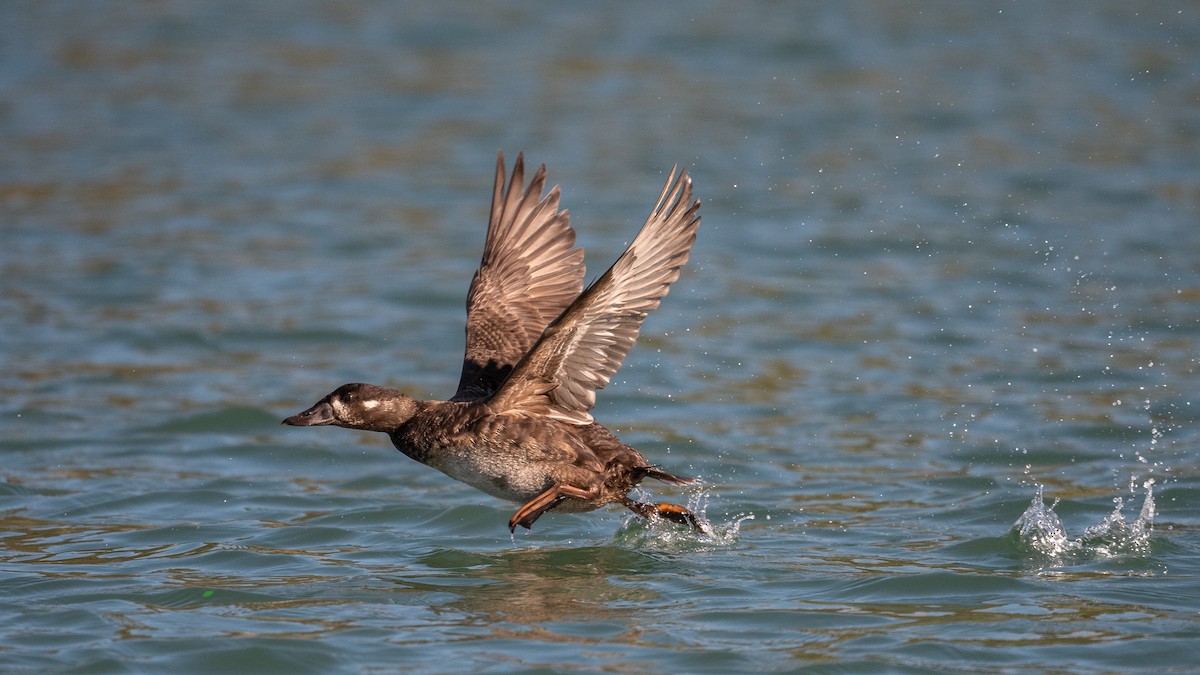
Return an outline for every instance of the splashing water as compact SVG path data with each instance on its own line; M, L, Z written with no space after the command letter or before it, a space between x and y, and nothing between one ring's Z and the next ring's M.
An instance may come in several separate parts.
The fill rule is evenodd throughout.
M1078 548L1081 544L1068 538L1060 518L1053 510L1058 503L1057 499L1047 508L1044 503L1044 488L1039 483L1035 496L1030 505L1014 524L1012 529L1016 532L1018 540L1022 545L1033 551L1049 557L1058 557Z
M1121 555L1132 554L1144 555L1149 553L1155 507L1153 499L1153 481L1147 481L1145 486L1147 493L1137 518L1131 523L1127 524L1121 512L1124 502L1123 498L1115 497L1115 509L1100 523L1086 529L1080 541L1082 545L1101 555L1113 557Z
M709 489L700 484L688 497L687 508L700 518L699 530L684 526L655 517L648 519L631 515L614 537L614 542L642 549L653 549L675 551L721 548L731 545L737 540L743 523L756 518L753 514L739 514L727 523L715 523L706 517Z
M1044 503L1044 487L1038 484L1036 494L1030 505L1014 524L1012 530L1022 548L1035 555L1048 558L1056 564L1065 564L1083 558L1110 558L1149 554L1155 508L1153 494L1154 479L1144 482L1146 494L1138 516L1132 523L1127 523L1122 513L1124 498L1114 498L1115 509L1099 523L1087 528L1077 540L1069 537L1059 517L1053 510L1058 503L1057 498L1048 508Z

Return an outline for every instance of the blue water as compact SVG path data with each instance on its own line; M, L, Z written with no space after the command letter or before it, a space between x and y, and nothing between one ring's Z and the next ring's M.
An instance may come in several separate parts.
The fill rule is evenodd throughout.
M1105 672L1193 670L1200 631L1200 361L1200 12L1185 3L664 3L475 5L311 2L7 2L0 26L0 551L0 670L7 672L732 672ZM649 496L691 504L714 524L709 536L634 520L618 510L542 517L531 532L507 533L512 507L401 457L381 435L278 425L341 382L367 380L438 398L453 392L461 356L464 295L480 254L496 149L547 165L598 275L641 225L671 164L687 164L704 205L694 256L595 410L597 418L666 469L704 479L699 489L646 485Z

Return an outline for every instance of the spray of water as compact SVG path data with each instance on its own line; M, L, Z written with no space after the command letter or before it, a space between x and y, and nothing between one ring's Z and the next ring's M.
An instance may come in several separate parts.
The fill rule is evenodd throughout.
M1127 556L1143 556L1149 553L1155 510L1153 495L1154 479L1149 479L1143 485L1146 492L1138 517L1132 522L1127 522L1122 512L1124 501L1121 497L1114 498L1115 508L1101 522L1087 528L1079 538L1071 538L1067 533L1060 518L1053 510L1058 503L1057 499L1049 506L1045 506L1043 486L1038 485L1036 494L1029 506L1013 525L1012 530L1020 546L1030 554L1047 559L1055 564L1066 564L1082 560L1099 558L1103 559Z
M723 548L733 544L737 541L742 523L755 519L754 514L739 514L727 522L714 522L708 518L707 509L710 489L702 484L696 486L688 496L687 508L701 519L698 529L687 527L655 517L648 519L630 515L613 538L616 542L643 550L680 551L688 550L692 551Z

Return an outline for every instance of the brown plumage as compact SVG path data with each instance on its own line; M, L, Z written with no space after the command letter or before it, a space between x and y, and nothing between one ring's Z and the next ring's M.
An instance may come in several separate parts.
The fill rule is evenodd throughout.
M508 525L528 527L546 511L582 512L618 502L644 517L657 516L702 529L703 521L682 506L634 502L626 495L646 477L678 485L694 482L652 467L643 456L593 420L590 409L635 342L646 314L658 306L689 256L700 220L687 171L672 171L646 223L625 252L601 277L583 291L583 250L576 247L568 213L560 210L557 186L544 196L544 164L525 188L523 158L519 154L506 190L503 154L499 155L485 250L467 297L466 353L457 393L448 401L416 400L394 389L359 383L341 386L308 409L283 421L296 426L331 425L387 433L396 447L410 457L489 494L522 504Z

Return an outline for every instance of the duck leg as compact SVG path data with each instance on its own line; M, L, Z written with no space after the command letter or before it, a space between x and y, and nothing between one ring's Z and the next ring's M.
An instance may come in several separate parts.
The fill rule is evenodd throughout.
M538 495L524 505L511 517L509 522L510 532L514 532L517 525L530 529L533 523L542 515L569 497L586 500L594 498L596 491L588 491L563 484L556 484Z
M634 501L628 499L623 502L625 506L638 515L644 518L649 519L656 517L682 525L688 525L698 532L709 533L708 522L684 507L668 503L662 503L654 504Z

